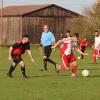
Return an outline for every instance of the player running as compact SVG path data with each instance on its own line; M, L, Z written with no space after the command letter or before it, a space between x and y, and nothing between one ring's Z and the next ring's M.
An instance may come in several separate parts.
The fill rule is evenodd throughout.
M85 38L81 40L80 45L80 50L84 53L89 43L87 39L88 38ZM85 58L83 57L85 56L81 55L81 59Z
M26 78L27 78L27 76L25 70L25 64L21 56L21 55L25 53L26 50L27 52L30 57L32 62L34 63L34 61L30 48L29 41L29 37L26 33L24 36L23 34L22 40L19 40L17 41L10 47L9 52L9 61L12 61L12 64L11 64L9 72L6 74L10 77L12 77L12 73L16 67L18 63L19 64L21 65L21 69L23 77Z
M96 61L99 56L100 58L100 35L98 31L96 31L94 32L95 38L94 46L93 55L93 63L96 64L97 62Z
M69 65L71 62L72 66L72 71L71 76L74 77L76 73L77 68L77 64L75 55L73 53L74 48L75 49L81 54L85 56L86 54L87 56L87 54L80 51L77 45L77 43L79 35L80 34L76 33L71 37L64 38L60 40L53 46L52 47L52 48L56 48L61 42L62 44L60 50L60 55L63 65L64 66L60 66L60 65L57 67L58 71L61 70L65 71L69 69Z

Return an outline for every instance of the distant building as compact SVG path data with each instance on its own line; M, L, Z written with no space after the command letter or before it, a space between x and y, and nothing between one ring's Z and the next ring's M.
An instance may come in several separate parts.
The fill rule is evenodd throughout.
M31 43L39 43L40 38L42 30L42 28L44 24L48 24L50 26L50 30L53 31L56 38L59 38L59 35L62 33L66 32L68 23L69 20L75 17L79 17L80 15L74 12L61 7L54 4L50 4L46 5L38 5L22 6L13 6L5 7L3 10L3 26L2 43L0 44L11 44L16 40L21 38L23 36L21 35L26 33L30 35L31 39Z

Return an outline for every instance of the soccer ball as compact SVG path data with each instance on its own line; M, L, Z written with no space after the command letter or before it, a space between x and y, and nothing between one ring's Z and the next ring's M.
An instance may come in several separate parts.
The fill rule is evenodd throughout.
M82 71L82 76L86 77L90 74L89 70L86 69Z

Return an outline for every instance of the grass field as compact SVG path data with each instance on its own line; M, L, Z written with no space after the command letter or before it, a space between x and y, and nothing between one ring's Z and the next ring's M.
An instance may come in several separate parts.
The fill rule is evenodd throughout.
M33 66L27 54L26 53L23 57L25 60L26 65L26 69L27 73L30 78L28 79L23 79L22 76L20 69L20 66L17 66L17 67L13 74L14 77L12 78L7 77L6 74L9 68L10 63L8 61L8 48L3 48L1 52L2 57L0 57L0 100L99 100L100 98L100 59L98 60L98 64L94 65L93 63L92 65L92 54L91 49L88 49L87 52L91 55L87 58L83 60L79 60L78 63L77 77L73 78L70 77L70 70L66 72L60 72L60 74L58 74L54 71L54 67L53 66L49 64L48 67L49 71L47 72L41 72L40 69L43 68L42 57L40 51L38 47L32 47L32 51L36 62ZM61 63L59 55L59 51L57 48L57 52L53 53L52 54L52 58L59 63ZM89 77L82 77L81 73L83 69L89 69L91 74L90 75Z

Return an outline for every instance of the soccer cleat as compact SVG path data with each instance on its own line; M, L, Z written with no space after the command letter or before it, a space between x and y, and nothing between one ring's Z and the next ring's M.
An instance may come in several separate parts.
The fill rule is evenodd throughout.
M48 70L41 69L40 71L47 72Z
M7 76L11 77L12 78L13 77L12 74L8 73L7 72Z
M27 75L24 75L23 78L27 79L28 78Z
M73 73L72 72L71 77L75 77L77 75Z

